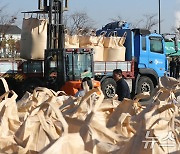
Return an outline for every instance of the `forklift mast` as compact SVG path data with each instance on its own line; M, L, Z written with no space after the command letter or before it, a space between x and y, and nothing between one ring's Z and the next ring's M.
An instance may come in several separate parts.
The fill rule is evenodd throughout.
M43 11L48 13L49 22L48 23L48 30L47 37L48 35L47 42L47 49L63 49L64 47L64 32L63 17L63 13L67 8L67 0L66 0L65 5L65 9L63 4L64 0L39 0L38 5L39 10Z
M58 88L64 84L66 80L65 66L64 39L64 28L63 21L64 3L63 5L64 0L39 0L39 7L38 5L39 10L46 12L48 15L48 19L49 19L48 23L47 38L47 49L45 50L44 69L44 76L48 87L52 88L52 86L54 90L58 90ZM67 8L67 0L66 0L65 4L66 10ZM52 74L54 74L53 78Z

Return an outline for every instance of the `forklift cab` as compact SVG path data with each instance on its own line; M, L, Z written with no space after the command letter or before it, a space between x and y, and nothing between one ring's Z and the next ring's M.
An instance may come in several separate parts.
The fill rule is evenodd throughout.
M92 61L93 63L93 57L91 49L66 49L65 66L66 64L66 80L69 81L76 81L81 79L86 76L90 77L91 79L93 72L93 67Z
M83 49L77 48L79 49L63 49L65 50L61 51L58 49L47 49L45 52L45 63L44 69L45 67L44 74L46 80L47 86L47 87L56 90L56 91L61 90L65 91L67 94L71 95L75 95L75 94L81 87L81 81L84 77L88 77L92 78L93 76L93 54L92 49Z

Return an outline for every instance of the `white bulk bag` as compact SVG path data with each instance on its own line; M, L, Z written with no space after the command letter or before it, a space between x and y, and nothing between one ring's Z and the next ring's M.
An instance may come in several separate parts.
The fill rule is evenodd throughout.
M23 19L22 31L21 36L21 44L20 57L26 59L43 59L44 57L44 50L46 49L47 39L47 20L45 19L30 18L28 19Z
M89 35L80 35L79 38L79 44L81 48L88 47L88 46L92 46L96 45L98 41L98 37Z
M68 48L69 44L69 35L67 34L65 34L65 48Z
M79 48L79 36L77 35L71 35L65 34L65 48Z
M104 36L102 35L98 37L96 36L91 36L87 35L85 36L80 36L80 47L83 48L93 48L94 52L93 57L95 62L96 61L103 61L104 53L104 46L103 48L104 40Z
M120 45L119 43L120 39L119 37L115 37L111 36L112 37L106 37L104 40L104 48L105 46L104 53L104 61L125 61L125 53L126 49L125 47Z
M117 47L113 47L105 48L104 51L104 61L125 61L125 56L126 48L123 46L115 46Z

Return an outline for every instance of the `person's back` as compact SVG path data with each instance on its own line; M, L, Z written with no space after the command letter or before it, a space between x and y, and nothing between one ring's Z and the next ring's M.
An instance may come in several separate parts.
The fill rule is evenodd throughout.
M122 78L116 82L117 84L117 90L118 100L122 101L124 98L130 98L130 92L129 87L126 81Z
M130 92L129 87L126 81L123 79L122 74L122 70L120 69L115 69L113 72L113 77L117 84L117 87L116 92L118 96L118 100L121 101L125 98L130 98Z

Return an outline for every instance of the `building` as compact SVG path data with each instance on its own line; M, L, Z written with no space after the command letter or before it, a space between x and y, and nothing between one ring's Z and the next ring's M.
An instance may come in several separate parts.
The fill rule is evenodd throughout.
M11 54L16 54L18 49L17 45L19 42L21 38L21 30L18 26L14 25L0 25L0 44L1 42L0 49L0 57L8 57L13 55ZM13 45L13 49L12 47Z

